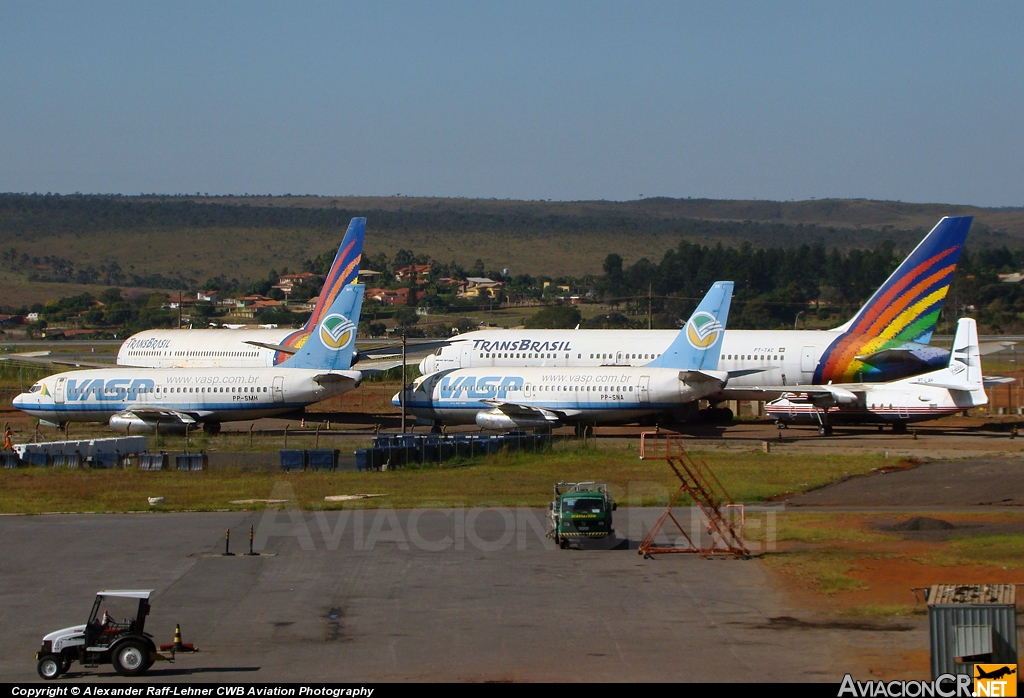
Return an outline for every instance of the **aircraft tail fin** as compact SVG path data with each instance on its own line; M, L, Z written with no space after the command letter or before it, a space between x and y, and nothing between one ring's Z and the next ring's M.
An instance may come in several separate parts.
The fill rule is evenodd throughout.
M885 335L887 339L916 342L927 344L930 340L962 249L973 220L971 216L942 218L850 321L835 329L873 337Z
M958 323L947 367L907 380L908 383L938 387L958 391L972 393L972 404L977 405L987 404L987 398L985 394L976 321L971 318L961 318Z
M732 281L719 281L714 283L706 295L672 343L663 354L646 365L653 367L692 370L717 370L721 351L722 341L728 316L734 285Z
M351 368L356 351L355 341L365 287L361 284L348 284L339 291L322 320L316 324L304 343L295 354L279 365L288 368L309 368L325 370L347 370Z
M983 379L980 354L980 349L976 321L972 318L963 318L958 321L957 329L950 354L950 359L946 370L962 384L964 390L972 390L983 389Z
M328 311L341 289L348 285L357 282L365 234L366 217L354 217L351 221L327 276L317 303L303 329L308 332L312 330Z
M864 365L857 357L889 349L899 348L908 343L929 344L973 218L968 217L944 217L921 242L850 321L834 330L842 333L828 348L819 360L813 380L816 385L832 382L855 382Z

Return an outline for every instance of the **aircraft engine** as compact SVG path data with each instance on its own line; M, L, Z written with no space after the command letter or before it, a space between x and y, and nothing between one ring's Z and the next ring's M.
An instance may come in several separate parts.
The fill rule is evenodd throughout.
M133 435L185 433L186 424L179 419L169 418L162 418L144 419L131 412L121 412L111 416L108 422L109 427L116 432Z
M495 409L478 412L475 419L477 425L484 429L493 430L506 430L527 427L534 427L551 426L555 423L539 415L535 417L517 417L513 419L499 409Z
M422 359L419 364L419 368L421 375L427 375L436 371L436 358L434 354L430 354Z

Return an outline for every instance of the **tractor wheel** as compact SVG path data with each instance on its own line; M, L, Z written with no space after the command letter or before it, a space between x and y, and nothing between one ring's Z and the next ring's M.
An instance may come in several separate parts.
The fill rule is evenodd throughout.
M136 676L142 674L150 665L148 648L141 642L137 640L128 640L116 647L113 653L112 662L115 671L122 676Z
M39 676L45 680L53 680L59 677L61 673L62 662L60 656L53 654L47 654L40 658L37 665L37 671Z
M66 674L69 670L73 662L72 657L61 655L61 661L60 674Z
M205 422L202 427L204 432L209 435L216 435L220 433L221 429L221 424L218 422Z

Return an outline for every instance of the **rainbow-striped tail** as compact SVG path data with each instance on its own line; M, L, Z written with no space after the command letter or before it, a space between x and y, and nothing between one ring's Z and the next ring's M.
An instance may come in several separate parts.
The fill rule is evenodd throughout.
M863 379L864 363L856 358L887 349L896 349L908 343L927 344L930 340L973 219L968 217L944 217L939 222L851 320L835 330L843 333L826 350L819 361L814 377L815 384L852 382Z

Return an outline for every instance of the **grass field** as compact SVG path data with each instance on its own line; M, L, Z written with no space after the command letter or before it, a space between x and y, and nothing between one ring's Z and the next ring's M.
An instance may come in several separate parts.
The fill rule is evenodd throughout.
M232 500L271 498L276 485L287 482L299 505L306 508L323 508L325 495L385 493L387 497L367 501L354 506L392 506L397 508L495 505L545 507L554 482L590 480L609 483L617 500L625 506L662 506L679 485L663 461L640 460L634 448L581 448L568 443L544 454L501 454L468 464L384 472L286 473L275 471L213 470L202 472L142 472L134 470L67 470L32 468L0 471L0 513L81 512L114 512L148 510L147 497L163 496L166 500L163 510L253 509L253 505L231 505ZM769 454L713 454L702 455L736 501L757 501L787 492L800 491L830 482L846 474L862 473L885 464L884 457L777 456Z

